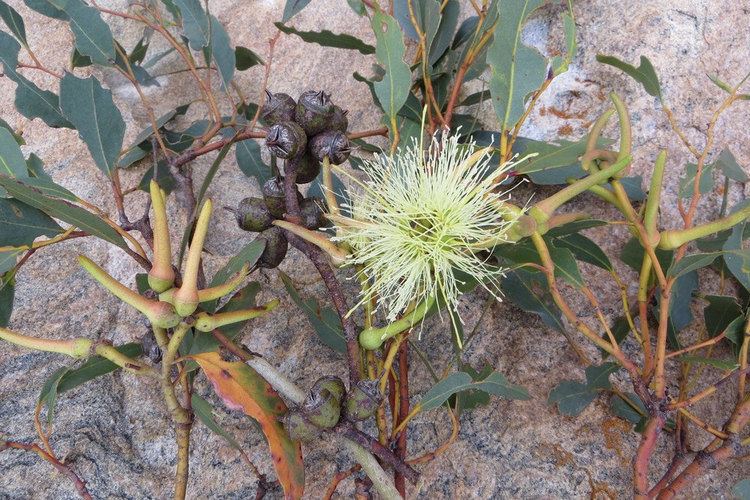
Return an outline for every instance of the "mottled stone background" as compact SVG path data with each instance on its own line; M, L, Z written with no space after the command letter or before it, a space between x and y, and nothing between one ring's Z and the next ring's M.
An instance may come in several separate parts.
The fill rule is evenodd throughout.
M467 329L478 328L464 356L470 362L486 361L531 392L532 400L520 402L497 401L462 418L460 438L448 452L422 469L422 480L409 494L422 498L442 498L631 496L630 461L639 437L607 411L607 399L599 399L576 418L563 417L545 403L548 393L562 378L583 378L583 371L563 338L507 303L495 304L480 318L485 293L464 298L462 307ZM664 97L689 137L701 144L707 120L723 95L705 76L714 73L733 83L750 70L750 10L745 2L726 0L607 1L587 0L575 4L579 51L569 72L554 81L523 133L541 139L579 138L607 104L607 93L616 89L630 107L634 124L635 170L647 179L657 150L667 148L669 157L663 225L670 226L679 221L674 205L677 179L689 157L673 134L657 102L625 75L595 62L596 53L609 53L634 63L641 54L650 57L661 79ZM174 437L155 384L118 372L60 397L51 444L85 480L96 498L169 498L175 455ZM86 238L39 251L19 275L13 329L56 338L82 335L122 343L137 340L146 331L142 318L91 281L76 264L75 255L83 252L129 284L137 267L118 250ZM295 95L308 88L325 88L349 113L352 130L374 128L380 123L366 87L350 76L355 69L368 75L373 59L352 51L325 49L287 35L278 42L269 88ZM245 342L302 385L309 386L319 374L345 374L343 362L318 341L307 322L290 301L274 271L257 278L264 284L262 299L280 298L284 309L247 327ZM107 183L73 130L49 130L39 121L26 122L13 109L14 84L0 78L0 117L24 129L25 153L38 153L55 180L89 201L114 211ZM18 441L34 440L32 413L43 380L68 360L0 344L0 432ZM193 433L190 492L192 498L249 498L255 493L255 481L234 450L198 423ZM75 498L71 484L33 454L6 451L0 454L0 498ZM252 48L265 57L283 7L283 0L212 0L211 11L227 26L234 43ZM46 64L61 71L70 54L72 37L65 24L33 14L20 0L8 1L24 16L31 45ZM291 22L297 28L348 32L373 43L367 21L352 14L343 0L316 0ZM305 449L308 498L320 497L334 472L350 464L334 447L323 441ZM209 273L215 271L248 240L227 214L217 211L207 245ZM716 152L729 145L742 165L750 163L748 107L741 104L722 117L716 138ZM410 455L433 449L449 435L448 416L437 410L418 417L410 427ZM258 189L229 159L221 169L208 193L221 205L233 205ZM562 45L560 7L548 7L533 17L525 33L525 40L548 54ZM219 412L219 421L233 432L263 472L270 472L265 443L253 424L237 413ZM96 72L113 90L132 137L148 123L134 91L114 72ZM190 79L182 74L159 78L161 89L148 89L159 113L198 97ZM693 487L692 496L727 496L733 484L750 473L747 462L728 466ZM309 295L322 296L322 286L311 267L294 252L281 267ZM440 365L451 358L446 325L432 322L419 345ZM618 294L607 275L585 266L607 314L618 314ZM110 19L116 37L130 49L141 35L138 28L120 19ZM258 66L238 76L238 83L256 100L263 74ZM625 232L592 232L593 237L615 252L626 238ZM575 206L601 217L616 216L592 197L583 197ZM417 362L411 373L415 395L429 386L429 377ZM701 405L702 416L723 410L733 395ZM193 163L199 180L212 160L210 155ZM142 171L123 172L123 185L130 186L139 180ZM702 218L716 214L718 201L701 204ZM44 74L32 74L33 80L52 89L57 84ZM124 10L125 0L99 0L101 5ZM690 433L693 446L705 444L705 435ZM658 455L663 461L672 446L662 441ZM576 300L583 316L593 318L593 310ZM214 398L203 379L198 392ZM341 485L342 495L352 492L351 480ZM175 66L168 60L157 70L167 72ZM172 220L183 222L185 215L175 209ZM135 216L144 198L136 194ZM491 110L480 112L491 125Z

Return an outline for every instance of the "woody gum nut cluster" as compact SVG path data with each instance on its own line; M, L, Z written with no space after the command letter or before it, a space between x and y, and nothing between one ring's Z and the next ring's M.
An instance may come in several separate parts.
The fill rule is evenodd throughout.
M249 270L246 264L237 275L224 283L210 288L198 289L197 285L202 251L209 225L212 208L211 200L207 200L203 206L196 222L193 237L190 245L180 287L174 287L176 274L171 261L171 244L166 209L166 196L155 182L151 180L150 189L153 211L154 255L151 269L148 274L149 287L158 294L158 299L151 299L137 293L116 280L99 266L85 256L78 256L81 266L116 297L140 311L154 327L167 329L176 327L180 323L191 325L198 331L209 332L217 328L257 317L276 307L279 301L275 300L259 307L212 314L200 310L200 304L217 300L231 293L242 284Z
M325 377L318 380L312 388L304 404L298 408L288 411L284 417L284 426L292 439L307 442L321 435L323 431L333 428L341 419L342 415L351 421L358 421L365 420L374 415L382 400L375 381L367 380L361 381L347 394L344 383L337 377Z
M306 184L312 182L321 173L321 163L327 156L331 164L341 164L347 160L351 149L346 133L348 125L347 112L331 102L330 95L322 91L305 91L296 102L290 95L282 93L273 94L267 91L267 100L261 111L261 118L268 127L265 143L272 155L285 161L284 173L294 172L296 184ZM239 227L246 231L259 233L258 238L266 240L266 247L258 262L259 267L276 268L283 260L289 246L283 230L273 224L275 220L283 220L286 208L283 178L279 176L266 181L262 187L262 198L248 197L242 200L236 209L228 208L235 216ZM326 223L323 207L323 200L316 197L305 198L298 190L297 195L300 206L301 225L310 230L318 229Z

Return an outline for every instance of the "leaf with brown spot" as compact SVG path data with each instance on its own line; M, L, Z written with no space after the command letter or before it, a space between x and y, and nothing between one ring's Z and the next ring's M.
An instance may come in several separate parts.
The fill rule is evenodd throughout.
M279 421L280 417L287 411L287 407L272 387L251 367L241 362L229 362L222 360L218 352L208 352L188 356L197 362L212 384L215 391L228 408L241 410L259 423L267 439L278 478L284 489L286 498L294 499L301 498L304 490L304 469L300 443L291 439Z

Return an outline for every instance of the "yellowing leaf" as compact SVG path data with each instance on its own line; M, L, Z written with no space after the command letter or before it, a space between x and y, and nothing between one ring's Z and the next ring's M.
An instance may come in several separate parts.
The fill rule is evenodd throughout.
M222 360L217 352L209 352L188 356L198 363L205 374L212 384L216 393L228 408L242 411L259 423L267 439L278 478L284 489L286 498L301 499L304 489L304 470L300 442L292 441L278 419L287 411L286 405L273 388L252 368L241 362L229 362Z

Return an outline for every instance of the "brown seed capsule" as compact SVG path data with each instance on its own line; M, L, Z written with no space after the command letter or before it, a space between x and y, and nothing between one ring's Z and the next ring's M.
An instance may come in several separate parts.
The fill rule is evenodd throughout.
M306 184L313 181L317 177L320 172L320 162L308 152L292 160L288 161L285 169L293 169L296 173L295 182L298 184Z
M273 226L259 233L258 239L265 239L266 243L265 248L258 261L258 266L263 268L272 269L277 267L285 258L288 248L288 242L283 230L277 226Z
M309 141L308 150L311 154L321 162L327 156L332 164L339 165L347 160L351 151L348 139L344 133L338 131L330 130L321 133L315 136Z
M265 182L262 188L263 199L271 215L277 219L282 219L286 211L286 206L283 182L283 178L272 178ZM301 203L304 198L298 189L297 194L298 202Z
M272 223L274 219L266 205L264 199L252 197L242 199L236 210L232 209L232 212L235 214L237 222L240 228L246 231L256 232L260 232L271 227Z
M296 103L292 97L284 93L272 93L266 90L267 99L261 110L261 118L263 122L269 125L274 125L281 122L289 121L293 121L295 116Z
M322 433L321 429L311 422L301 413L295 410L289 410L284 416L283 425L292 440L306 442L312 441Z
M313 198L308 198L302 201L300 205L300 210L303 226L309 229L318 229L326 224L325 214L323 208L323 200L314 196Z
M353 421L357 421L364 420L374 415L382 400L382 397L378 389L376 380L362 380L347 394L346 405L346 414L347 418Z
M338 106L334 106L334 112L329 127L330 130L334 130L339 131L345 133L348 128L348 117L347 119L348 110L344 110Z
M303 129L296 123L291 121L287 121L273 125L268 131L266 138L266 145L274 156L283 159L288 159L296 157L304 152L307 141L307 137Z
M298 100L295 113L295 120L304 130L310 136L315 135L329 127L334 114L334 106L330 100L330 95L322 91L314 91L310 90L303 93Z

